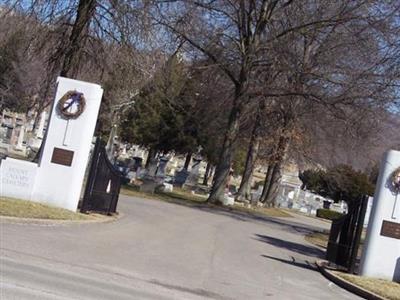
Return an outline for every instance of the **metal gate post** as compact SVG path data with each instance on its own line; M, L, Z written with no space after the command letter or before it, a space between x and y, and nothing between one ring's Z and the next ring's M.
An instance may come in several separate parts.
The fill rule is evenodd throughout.
M350 273L354 273L355 269L356 260L360 243L361 239L362 231L364 223L365 216L368 203L368 196L363 196L361 200L361 204L358 211L356 228L355 233L355 238L352 246L348 272Z
M368 201L368 196L363 196L360 200L349 207L348 214L332 221L327 250L326 255L327 260L343 267L349 272L353 273L355 269L355 265L362 232L363 225Z
M86 213L89 209L90 211L90 205L89 201L93 187L95 181L98 163L99 162L100 146L101 142L99 138L96 138L95 146L93 152L91 164L86 185L82 204L80 211L82 213Z

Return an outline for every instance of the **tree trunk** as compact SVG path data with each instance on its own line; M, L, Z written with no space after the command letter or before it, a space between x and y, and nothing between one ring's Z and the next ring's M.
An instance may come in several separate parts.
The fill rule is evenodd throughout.
M237 197L238 200L250 200L251 182L255 164L257 157L260 144L259 132L260 126L260 110L257 114L255 122L253 128L250 142L249 146L245 165L245 169L242 175L242 178L240 186Z
M97 0L80 0L78 5L76 17L72 30L66 49L61 72L61 76L72 78L76 78L77 74L79 70L79 63L85 37L89 28L90 22L94 14L97 4Z
M61 71L60 76L71 78L75 79L79 70L79 63L81 51L83 47L83 43L89 27L91 18L93 17L97 4L97 0L80 0L78 5L76 17L69 40L66 47L64 51L64 57ZM42 154L45 141L44 138L33 160L34 162L38 162ZM50 86L51 80L48 80L48 87Z
M275 163L273 169L271 176L271 179L268 187L265 199L264 206L269 207L274 207L276 203L276 198L278 194L281 177L281 163Z
M208 162L207 161L206 169L203 180L203 185L208 186L208 182L211 172L211 164Z
M184 166L184 170L186 170L187 171L189 167L191 160L192 156L192 152L188 152L186 156Z
M146 170L149 166L151 161L155 159L157 152L155 149L151 148L150 147L148 154L148 156L146 160L145 166Z
M234 153L234 145L239 129L239 122L240 112L239 108L237 104L238 97L237 95L235 103L230 113L229 119L223 145L217 166L215 172L214 177L213 184L209 198L208 197L207 202L218 204L223 203L226 186L231 166Z
M264 203L265 203L267 196L268 190L270 185L272 174L273 168L274 170L274 165L272 164L271 163L268 167L266 174L264 183L262 193L260 199L261 202Z
M276 156L274 161L275 162L271 176L271 178L265 199L265 206L270 207L274 207L276 203L276 198L278 194L280 184L282 175L281 174L281 169L284 161L286 157L290 139L286 135L285 137L285 131L280 138L278 144Z

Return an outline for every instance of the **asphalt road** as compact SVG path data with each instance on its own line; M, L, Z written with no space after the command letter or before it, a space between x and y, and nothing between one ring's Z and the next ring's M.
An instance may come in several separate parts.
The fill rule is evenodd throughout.
M254 218L206 208L185 206L150 200L121 196L119 206L122 216L119 220L109 223L63 225L19 224L2 221L0 231L0 299L247 299L360 299L327 281L313 266L316 257L324 255L322 251L306 242L302 236L313 229L328 228L327 223L301 216L290 218Z

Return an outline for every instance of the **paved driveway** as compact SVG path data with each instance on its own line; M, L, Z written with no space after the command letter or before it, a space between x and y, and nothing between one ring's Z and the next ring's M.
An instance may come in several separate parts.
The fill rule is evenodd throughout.
M107 223L72 225L40 225L1 223L1 270L1 299L246 299L359 299L324 279L312 264L316 257L323 255L323 251L305 242L302 236L313 228L328 227L326 223L304 217L284 218L253 218L200 207L190 207L150 200L121 196L119 206L122 217L115 222Z

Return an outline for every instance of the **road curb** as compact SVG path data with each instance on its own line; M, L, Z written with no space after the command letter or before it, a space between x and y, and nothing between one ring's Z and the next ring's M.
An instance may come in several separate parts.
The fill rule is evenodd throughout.
M372 292L358 286L336 275L332 272L331 272L327 266L328 262L321 260L317 260L316 264L319 270L326 278L334 283L350 292L351 292L365 299L372 300L389 300Z
M96 217L96 219L86 220L67 220L47 219L25 218L14 217L10 216L0 216L0 223L18 224L22 225L26 224L27 225L53 226L74 225L96 224L101 223L110 223L118 220L123 217L122 213L117 215Z

